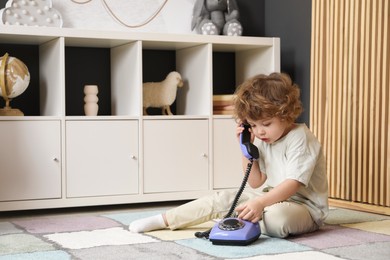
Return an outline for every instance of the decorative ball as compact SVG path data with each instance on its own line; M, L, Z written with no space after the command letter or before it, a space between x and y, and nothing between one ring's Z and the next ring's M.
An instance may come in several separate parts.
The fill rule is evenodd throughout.
M0 57L0 68L3 68L3 60L6 59L6 63L4 67L4 71L0 71L0 76L5 77L4 81L0 80L0 85L2 81L5 83L5 88L0 87L0 96L11 99L18 96L24 92L27 88L29 84L30 80L30 74L26 65L20 60L14 57L5 55L2 57ZM5 89L6 93L3 93L3 89Z

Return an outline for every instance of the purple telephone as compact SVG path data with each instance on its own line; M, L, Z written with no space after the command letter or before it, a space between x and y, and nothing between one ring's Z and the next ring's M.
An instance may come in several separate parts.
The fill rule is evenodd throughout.
M249 245L258 239L261 234L259 223L254 223L240 219L231 217L238 201L245 187L252 166L253 160L257 160L259 157L259 152L256 146L250 142L251 134L249 131L250 125L244 125L244 130L240 137L240 146L244 155L249 161L243 181L230 209L226 216L210 230L203 232L197 232L194 236L208 238L215 245L231 245L238 246Z

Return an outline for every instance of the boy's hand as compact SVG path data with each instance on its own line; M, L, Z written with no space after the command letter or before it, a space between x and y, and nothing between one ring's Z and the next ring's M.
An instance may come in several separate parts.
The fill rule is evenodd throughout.
M236 131L236 136L238 141L240 142L240 136L243 131L244 131L244 127L242 122L240 122L237 124ZM254 133L253 135L252 130L253 129L249 128L249 132L251 133L251 143L253 143L255 138Z
M244 127L240 124L238 124L236 128L236 136L239 143L240 141L240 136L242 132L244 129Z
M264 208L259 200L255 199L253 199L241 205L236 208L236 210L238 213L238 218L249 221L253 223L255 223L261 220Z

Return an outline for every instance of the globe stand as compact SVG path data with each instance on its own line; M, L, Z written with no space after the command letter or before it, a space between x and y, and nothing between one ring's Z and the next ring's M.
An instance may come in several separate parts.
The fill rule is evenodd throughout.
M0 109L0 116L24 116L24 114L21 110L14 108L13 108L9 106L10 100L8 100L10 99L6 100L6 106L4 108Z

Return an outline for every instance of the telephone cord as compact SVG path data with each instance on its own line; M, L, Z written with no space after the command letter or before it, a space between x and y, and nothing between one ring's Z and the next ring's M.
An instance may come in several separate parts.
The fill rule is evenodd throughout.
M249 159L249 162L246 169L245 174L240 187L229 210L227 214L223 217L223 219L231 217L236 207L240 197L245 188L253 163L253 158ZM204 238L208 239L210 233L212 229L211 227L209 230L202 232L196 232L195 235L198 238Z

